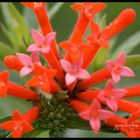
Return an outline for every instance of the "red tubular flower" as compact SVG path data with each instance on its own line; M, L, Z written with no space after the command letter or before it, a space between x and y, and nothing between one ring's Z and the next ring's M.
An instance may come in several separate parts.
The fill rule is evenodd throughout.
M133 22L137 14L132 9L128 8L122 11L120 15L110 24L101 31L98 25L94 21L94 17L97 13L102 11L107 6L100 2L95 3L89 2L84 2L81 4L73 4L72 8L81 12L80 13L76 25L72 34L68 41L62 41L59 46L64 49L65 53L63 57L59 60L59 53L57 49L57 44L55 39L56 35L52 28L46 11L45 2L21 2L21 4L30 8L34 11L43 34L33 29L32 32L32 36L34 40L33 44L29 45L27 52L32 52L31 56L20 53L16 53L17 56L10 55L4 58L4 62L7 67L11 69L19 71L21 77L30 74L31 78L26 83L27 88L13 83L9 81L9 74L6 70L0 73L0 96L4 97L8 94L26 100L30 100L34 107L22 115L16 110L14 111L12 119L0 124L0 128L11 131L13 137L17 138L21 137L23 133L29 132L33 130L32 124L35 120L35 126L41 127L55 131L54 126L58 124L51 122L62 114L72 114L71 109L68 108L69 106L75 110L81 119L88 121L91 128L95 133L99 132L101 125L100 121L104 121L110 126L117 129L129 137L140 137L140 122L135 119L140 118L140 103L138 102L131 101L124 99L127 97L140 96L140 85L138 85L126 88L115 88L115 84L120 81L121 76L134 76L133 71L124 65L126 57L124 52L121 52L118 58L114 61L107 61L107 66L95 72L90 75L86 69L87 69L101 47L109 48L109 40ZM131 115L128 119L115 116L109 109L113 110L114 112L120 110L128 113ZM92 34L86 37L88 43L84 43L83 40L84 35L89 23ZM94 87L92 89L88 88L105 81L108 80L103 89ZM48 67L42 65L40 61L40 53L42 54L47 62ZM66 121L74 118L69 118L72 116L64 115ZM60 127L66 124L57 120ZM134 124L138 126L137 128L128 126ZM45 106L50 108L46 111Z
M88 88L89 86L94 85L98 83L103 82L103 81L108 79L111 78L110 72L109 72L108 68L104 68L90 75L90 78L86 80L81 81L79 84L79 88L82 89Z
M140 85L134 85L136 86L132 86L125 89L128 91L126 95L124 96L127 97L131 97L140 96Z
M132 113L136 111L140 108L139 104L138 104L135 102L129 101L122 99L117 99L118 107L118 109L123 111L126 112Z
M46 60L53 69L57 69L58 72L57 77L60 82L63 82L64 78L63 70L58 60L50 47L50 45L54 39L56 34L55 32L51 32L44 36L39 32L38 31L33 29L32 32L32 36L34 40L35 43L30 45L28 49L27 50L27 51L32 52L41 52L45 58Z
M88 2L84 2L81 4L73 4L71 7L75 10L76 10L80 11L80 15L79 16L76 24L72 35L71 36L70 40L76 44L80 44L82 41L84 33L88 25L89 21L91 21L94 17L96 13L101 12L105 7L106 9L106 5L102 3L98 2L96 3Z
M130 8L126 8L128 9L123 10L117 18L112 22L100 33L99 42L103 42L103 40L108 40L113 37L118 33L120 32L129 25L134 22L135 18L136 18L136 14L134 10Z
M83 61L84 61L83 63L86 61L89 55L89 53L93 52L94 48L89 44L84 44L84 43L77 45L71 41L63 41L60 43L60 47L64 49L66 52L65 56L63 57L67 60L68 60L73 63L77 62L80 58L82 55L83 57Z
M56 70L52 69L48 69L40 65L36 64L35 63L34 70L34 77L29 80L28 81L26 84L31 87L38 87L45 91L53 94L52 91L60 91L61 89L53 80L54 76L56 76Z
M51 67L51 68L56 69L57 69L58 72L57 75L56 74L58 80L62 83L64 83L64 73L62 68L59 62L52 51L51 49L47 54L43 54L45 58Z
M0 124L0 128L7 130L12 132L12 137L15 138L21 138L22 134L28 132L32 131L33 130L33 126L32 128L31 123L38 117L39 113L39 107L37 106L35 106L23 115L20 114L18 110L15 110L13 114L12 120L10 120Z
M118 110L121 110L125 112L132 113L135 111L137 111L139 108L140 104L135 102L129 101L122 99L116 99L117 104L118 108ZM93 99L98 98L98 96L101 91L102 90L86 90L88 91L78 93L77 96L78 99L85 101L93 101ZM103 104L105 104L104 102Z
M4 98L7 96L7 85L9 78L9 72L8 71L4 71L0 73L0 96Z
M115 116L113 116L109 119L105 121L107 124L115 128L120 131L126 135L130 138L140 138L140 132L139 134L140 130L140 122L136 121L129 121L129 119L125 119L114 115Z
M47 2L21 2L22 5L23 3L23 5L28 7L32 9L33 9L38 21L44 35L44 36L50 32L54 31L52 29L52 27L49 20L46 10L45 3ZM59 53L57 47L57 45L55 40L54 39L51 45L51 48L57 59L59 59Z
M78 99L86 101L91 101L98 96L98 94L102 91L100 90L86 90L86 91L78 93L77 96Z
M80 113L89 109L90 107L90 105L84 103L78 100L72 100L70 101L70 105L76 112Z
M10 95L14 96L18 98L21 98L27 100L37 100L38 96L39 98L38 94L31 90L16 84L11 82L8 82L7 87L7 93Z
M5 65L9 68L13 70L21 71L20 70L22 69L23 65L16 56L12 55L9 55L5 57L3 62L4 62Z

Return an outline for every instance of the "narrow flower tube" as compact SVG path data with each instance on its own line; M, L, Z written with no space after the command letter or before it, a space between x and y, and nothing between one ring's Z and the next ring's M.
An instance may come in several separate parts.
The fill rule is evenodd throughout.
M102 31L100 35L99 40L101 39L108 40L113 37L118 33L120 32L129 25L134 22L135 18L136 18L136 14L134 10L130 8L126 8L128 9L124 9L116 19L112 22Z
M121 110L125 112L131 113L138 110L140 105L139 103L125 100L123 99L116 99L118 107L118 110ZM101 90L88 90L84 92L79 92L81 93L77 94L77 98L84 101L93 101L93 99L97 98Z
M89 79L81 81L79 84L79 88L81 89L85 89L89 87L90 86L97 84L106 80L110 78L111 78L110 72L109 72L108 68L104 68L100 70L95 72L96 73L91 74Z
M129 122L129 119L125 119L118 116L114 116L116 115L113 116L107 120L105 122L109 125L113 127L117 130L118 130L126 135L130 138L139 138L140 136L139 132L140 130L140 122L137 121Z
M118 109L124 111L125 112L132 113L136 111L140 108L140 105L135 102L129 101L122 99L117 99ZM139 117L140 117L140 116L139 115Z
M80 44L81 43L85 32L88 25L89 21L84 14L85 13L80 13L80 15L79 16L76 24L73 32L70 38L70 40L76 44Z
M14 70L20 71L22 69L23 65L16 56L12 55L9 55L5 57L3 61L6 66L11 69Z
M56 93L60 91L61 91L61 89L59 85L53 80L52 79L51 86L51 93Z
M59 62L52 51L51 49L48 53L44 53L43 55L45 58L47 62L48 62L51 67L52 68L57 70L57 75L56 76L60 82L64 83L64 73L62 68Z
M75 10L81 11L80 12L76 25L72 34L70 38L70 40L76 44L77 44L81 43L85 32L87 28L90 21L94 19L94 17L97 13L102 11L105 7L106 9L106 5L104 3L98 2L94 3L90 2L84 2L80 4L74 4L70 7L73 8Z
M26 2L22 2L22 4L29 7L33 9L36 16L39 24L44 35L44 36L49 33L53 31L52 27L49 20L48 15L46 11L46 8L44 3L42 2L32 2L28 3L28 6ZM57 59L59 59L59 54L56 42L56 40L53 40L52 45L51 43L51 48Z
M125 89L128 91L126 95L124 96L127 97L131 97L140 96L140 85L134 85L136 86L132 86Z
M95 46L94 47L92 51L91 49L91 52L87 55L88 56L84 58L83 67L85 69L87 69L89 65L90 65L92 61L95 57L100 47L101 46L97 45Z
M88 91L81 92L77 94L77 98L81 100L88 101L93 101L93 99L97 97L97 96L100 92L100 90L86 90Z
M31 90L16 84L11 82L8 82L7 87L7 93L10 95L14 96L18 98L21 98L27 100L37 100L38 96L36 92L35 94L35 92Z
M22 116L27 122L31 124L32 123L36 120L40 113L40 107L39 106L35 106L29 110L22 115Z
M70 105L76 112L80 113L89 109L90 107L91 106L80 101L75 99L76 100L72 100L70 101Z

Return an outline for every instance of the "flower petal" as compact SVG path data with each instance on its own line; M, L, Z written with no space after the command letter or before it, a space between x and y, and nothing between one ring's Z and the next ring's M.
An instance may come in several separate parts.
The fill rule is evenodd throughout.
M93 11L92 12L96 13L101 12L105 7L106 9L107 5L101 2L97 2L93 4Z
M39 53L38 51L34 51L33 53L32 51L31 58L33 63L36 62L40 62Z
M50 48L50 46L48 44L46 47L42 48L40 48L40 52L47 54L49 52Z
M66 85L69 85L73 83L76 79L76 77L75 76L68 73L67 73L65 77Z
M50 45L53 40L55 39L56 33L57 32L52 32L48 33L45 37L45 41L46 45Z
M118 83L120 80L120 75L113 72L111 73L112 77L112 80L113 78L114 83Z
M42 44L44 42L44 38L42 34L36 30L34 29L32 29L32 36L35 42L35 44Z
M105 120L110 118L113 114L112 112L102 109L100 109L99 112L99 119L101 120Z
M82 119L87 120L91 119L90 118L90 110L86 110L88 111L81 112L79 115Z
M26 66L24 67L20 70L20 76L23 77L29 74L33 71L33 68Z
M19 60L22 64L26 66L27 65L31 65L32 63L31 57L25 54L20 53L16 53L17 56Z
M121 52L115 62L116 63L120 65L124 65L124 64L126 60L126 56L124 52Z
M134 72L129 68L125 66L123 66L121 70L121 75L124 76L131 77L135 76Z
M99 100L100 101L103 103L105 103L106 99L104 95L104 91L101 91L97 97Z
M115 98L120 98L124 96L125 96L128 91L124 89L118 88L120 89L114 89L113 91L113 95L111 95Z
M100 120L98 119L91 119L90 122L89 122L92 129L95 133L98 133L100 129L101 125Z
M106 99L106 103L107 105L111 110L115 112L116 110L117 112L118 107L117 102L115 100L111 99Z
M115 65L114 64L112 61L107 61L106 64L110 72L111 72Z
M83 8L84 7L80 4L75 4L71 5L71 7L72 9L77 10L82 12Z
M34 78L29 79L26 84L26 85L31 87L35 87L39 85L39 81L36 77L32 77Z
M60 60L60 63L65 72L70 72L68 71L72 68L72 64L68 61L64 59Z
M94 99L91 105L91 109L96 110L101 109L101 107L100 102L96 99Z
M22 130L16 130L12 133L12 137L15 138L21 138L22 136Z
M105 86L105 90L107 90L112 91L110 90L114 89L114 84L112 80L108 80L108 81Z
M0 124L0 128L10 131L14 130L14 128L15 128L17 123L15 122L17 121L15 121L9 120L11 121L7 121Z
M90 76L87 70L81 69L80 69L79 73L75 76L79 79L89 79L90 77Z
M13 120L17 121L22 120L22 117L19 111L18 110L14 110L12 117Z
M33 44L31 45L27 48L28 53L29 52L39 51L39 49L36 44Z

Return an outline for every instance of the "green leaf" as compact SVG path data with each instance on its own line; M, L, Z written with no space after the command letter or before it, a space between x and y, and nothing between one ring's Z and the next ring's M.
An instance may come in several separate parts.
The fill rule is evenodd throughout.
M26 137L31 138L36 138L34 137L38 138L42 138L40 137L44 138L42 137L47 138L49 138L49 131L45 130L47 129L38 128L34 128L33 131L29 132L30 133L25 133L23 136L23 138L28 138Z
M101 20L100 25L101 30L103 30L107 25L107 14L104 14Z
M1 117L0 119L0 123L7 121L11 119L11 116L4 116L6 117Z
M127 56L125 65L131 68L135 68L140 67L140 55L129 55L131 56Z
M106 61L108 57L108 50L104 48L100 48L100 49L97 53L93 61L93 62L89 68L89 71L92 72L98 70L104 66Z
M112 56L113 60L121 51L123 51L127 54L131 53L136 46L137 48L137 46L140 42L140 38L139 40L140 36L140 31L139 31L135 33L122 42L115 50L113 55Z
M15 54L15 51L11 48L9 47L5 44L1 42L0 43L0 59L3 59L6 55Z
M43 131L43 132L37 135L36 138L49 138L49 131Z
M56 15L54 14L58 14L57 13L64 4L64 2L58 2L60 3L55 3L52 8L48 11L48 15L50 20Z
M23 18L19 12L14 6L12 3L2 3L2 10L4 17L5 15L5 20L6 24L9 29L9 36L7 32L6 34L11 38L8 38L12 41L13 47L17 49L18 50L24 51L26 47L25 44L28 44L30 40L29 31Z

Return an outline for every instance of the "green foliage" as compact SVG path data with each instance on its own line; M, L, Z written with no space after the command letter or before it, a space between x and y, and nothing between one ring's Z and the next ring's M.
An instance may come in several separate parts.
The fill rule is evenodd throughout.
M95 58L95 59L90 67L90 71L95 71L101 68L105 65L105 61L110 58L113 59L117 56L120 51L124 51L128 54L127 58L126 65L132 68L136 68L137 72L136 71L137 78L132 81L126 80L122 80L121 85L132 85L139 82L140 78L139 70L140 64L140 55L138 55L140 51L139 44L140 46L140 32L139 28L140 18L139 3L105 3L110 6L96 18L102 29L120 13L122 9L127 7L131 7L135 9L137 13L137 18L134 24L128 27L127 29L111 40L110 45L111 51L101 48ZM19 51L24 53L30 42L31 44L32 39L30 34L31 28L39 28L37 21L33 12L29 9L24 7L18 8L22 6L18 3L0 3L0 16L1 20L0 27L0 58L2 61L5 56L10 54L14 54ZM67 40L73 29L76 22L77 12L72 10L69 6L73 3L48 3L47 6L48 12L53 28L57 33L57 41L59 42L63 40ZM124 135L119 133L112 133L110 127L106 133L103 129L97 136L90 130L88 123L82 120L78 117L73 114L73 121L68 125L70 129L66 130L63 137L124 137ZM17 108L23 113L31 106L30 102L26 102L20 99L16 99L12 97L8 96L8 99L0 99L0 116L3 116L0 120L1 123L4 119L9 119L9 117L3 118L10 115L11 115L14 109ZM40 129L35 128L33 132L24 135L24 137L49 137L50 132L45 129L38 128ZM19 77L17 73L13 71L10 71L11 75L10 79L15 82L20 84L24 83ZM1 70L5 69L1 63ZM85 33L89 35L89 30ZM82 129L84 130L78 130L78 128ZM138 98L133 100L139 100ZM124 115L123 113L120 115Z

